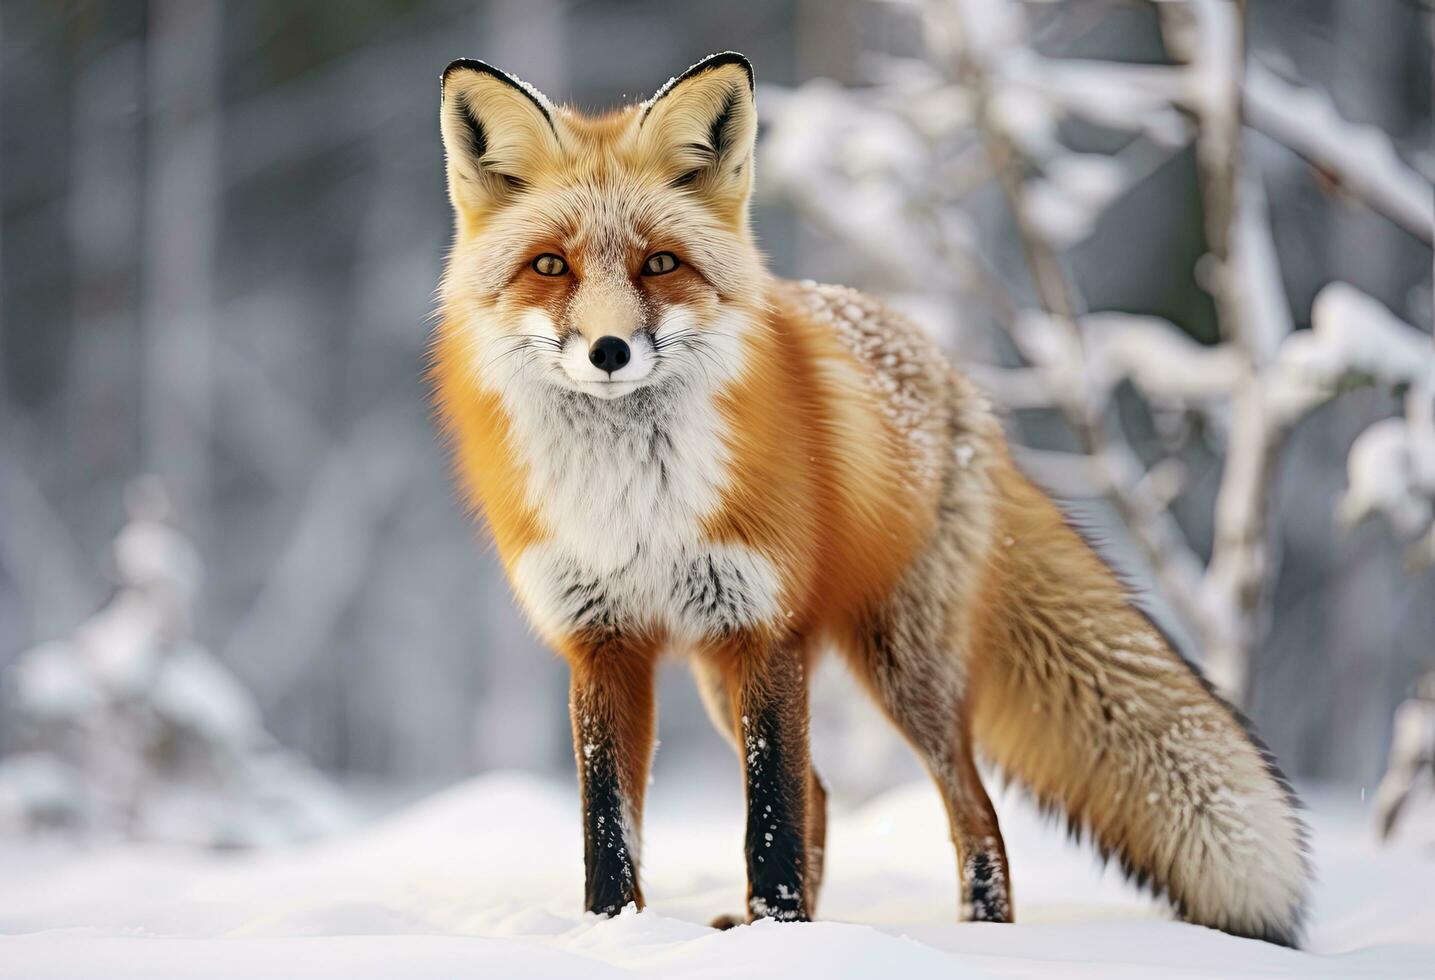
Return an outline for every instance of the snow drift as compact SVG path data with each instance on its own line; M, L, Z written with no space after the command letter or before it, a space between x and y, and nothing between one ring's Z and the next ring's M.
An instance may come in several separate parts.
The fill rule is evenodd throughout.
M1357 793L1321 798L1311 814L1319 882L1306 951L1289 950L1173 921L1011 796L998 802L1012 857L1018 925L957 924L955 870L938 798L925 783L898 789L831 821L828 876L815 924L762 923L719 934L704 925L714 914L738 910L742 900L741 813L735 774L731 794L663 784L648 822L644 871L650 908L605 921L583 913L578 805L572 790L520 774L496 774L453 788L373 826L326 842L238 857L129 844L83 851L0 844L7 875L0 884L0 975L30 977L189 977L201 963L206 976L410 977L501 976L986 976L1147 977L1170 972L1184 976L1395 977L1435 976L1435 912L1429 846L1410 842L1379 851Z

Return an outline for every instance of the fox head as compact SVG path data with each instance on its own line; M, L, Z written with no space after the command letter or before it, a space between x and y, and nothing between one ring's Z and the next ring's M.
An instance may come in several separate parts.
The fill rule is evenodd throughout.
M459 60L449 65L442 78L441 121L450 198L455 212L455 240L441 290L445 317L470 334L474 369L507 391L530 384L559 386L604 399L618 398L642 387L736 373L743 339L763 296L763 265L750 233L748 211L757 123L751 65L739 54L713 54L670 81L648 100L594 118L555 104L522 81L479 61Z

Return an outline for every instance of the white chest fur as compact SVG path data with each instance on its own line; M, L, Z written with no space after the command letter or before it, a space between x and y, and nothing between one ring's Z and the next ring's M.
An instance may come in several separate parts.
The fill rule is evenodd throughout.
M710 394L684 386L659 384L610 401L555 387L509 399L515 442L529 471L528 497L549 532L546 540L525 550L513 569L516 592L538 629L552 639L590 628L630 629L651 626L667 630L676 640L689 642L771 621L778 615L780 583L775 567L764 557L746 546L710 542L703 533L703 521L718 509L730 467L723 421Z

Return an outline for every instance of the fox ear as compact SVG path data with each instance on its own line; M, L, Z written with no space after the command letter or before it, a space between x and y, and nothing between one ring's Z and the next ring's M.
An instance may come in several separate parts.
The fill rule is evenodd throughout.
M548 99L529 85L481 61L462 59L450 63L442 75L440 118L451 201L460 215L477 218L509 201L532 184L545 165L559 156L560 147L553 119L554 110Z
M709 56L667 83L643 106L640 124L644 148L654 155L675 186L689 187L702 196L714 210L738 224L744 219L752 181L752 160L757 130L753 69L747 59L738 53L727 52Z

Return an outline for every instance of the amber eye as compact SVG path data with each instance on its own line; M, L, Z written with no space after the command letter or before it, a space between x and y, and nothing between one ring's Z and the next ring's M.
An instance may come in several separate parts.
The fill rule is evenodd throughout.
M568 269L567 263L560 257L550 253L546 253L537 257L532 264L533 269L541 275L551 277L563 275Z
M659 252L648 257L645 261L643 268L643 275L662 275L672 271L679 265L677 257L672 252Z

